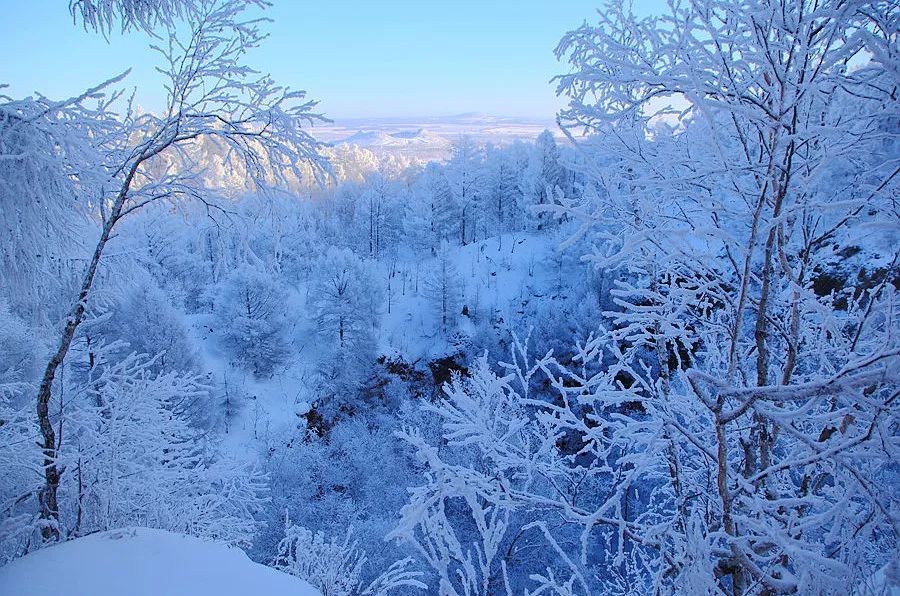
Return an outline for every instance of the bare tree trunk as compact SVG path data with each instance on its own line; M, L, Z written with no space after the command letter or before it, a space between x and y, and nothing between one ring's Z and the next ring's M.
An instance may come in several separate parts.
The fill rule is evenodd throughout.
M57 348L47 365L39 387L36 410L42 439L39 444L42 450L44 459L43 463L45 483L39 493L41 532L44 541L57 541L60 536L59 524L58 489L61 476L64 470L57 464L57 438L50 419L49 406L52 395L52 388L57 371L62 364L68 352L76 330L83 320L87 300L95 278L102 252L111 234L112 229L119 219L134 170L132 170L122 190L117 197L109 217L105 223L82 283L77 302L70 311Z
M769 315L769 304L776 246L776 235L781 223L775 223L781 215L791 171L793 152L793 141L787 147L781 178L774 178L771 183L774 197L773 203L772 224L768 232L764 248L764 257L758 311L754 331L754 335L757 351L757 386L762 387L769 384L769 336L770 332ZM754 414L754 431L759 452L758 466L756 471L767 469L770 465L773 446L773 432L764 418ZM759 481L765 485L766 479ZM789 345L792 338L788 338Z
M721 502L722 512L721 520L724 531L732 538L737 536L736 530L731 511L732 503L731 493L728 486L727 453L727 441L725 423L719 419L719 413L715 413L715 425L717 448L717 469L716 484ZM741 596L745 590L745 579L743 570L740 564L729 565L732 578L732 588L734 596Z

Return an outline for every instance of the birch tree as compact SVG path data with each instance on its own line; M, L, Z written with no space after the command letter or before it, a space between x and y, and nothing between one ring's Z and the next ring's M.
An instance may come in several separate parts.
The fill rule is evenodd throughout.
M586 25L566 35L556 52L573 66L573 73L559 78L560 91L571 98L560 118L567 127L595 135L584 146L597 155L592 172L605 194L592 204L574 209L602 235L592 260L600 266L627 263L638 283L622 283L616 293L619 306L608 342L647 352L656 375L630 371L661 422L655 431L669 470L678 531L686 536L693 515L684 461L716 462L702 472L716 481L696 487L698 491L714 490L718 501L704 504L704 527L717 563L711 570L732 593L821 589L838 570L865 568L853 537L839 530L849 524L855 536L878 528L896 539L895 501L880 494L873 483L896 452L896 338L891 281L896 275L896 245L878 231L898 223L892 197L897 191L896 135L897 77L886 57L896 55L897 7L877 2L708 1L675 4L660 18L638 19L621 7L610 6L596 26ZM870 287L851 292L846 314L832 299L814 294L814 277L829 267L835 253L850 247L861 249L870 263L883 265ZM682 424L700 418L707 423L690 430ZM698 409L677 411L689 399Z
M102 182L92 187L92 204L101 222L101 231L80 282L80 287L42 378L37 395L37 413L42 438L45 484L40 498L45 540L59 538L57 490L62 469L56 463L57 442L48 407L56 374L85 315L86 305L108 241L122 219L154 201L207 200L208 194L188 149L201 140L210 140L225 148L228 166L242 171L251 187L266 188L301 177L298 163L308 160L321 165L317 144L301 127L318 119L304 93L285 88L244 64L247 52L262 42L261 20L245 15L248 9L265 7L265 2L253 0L200 0L196 2L140 3L72 2L72 10L80 10L88 26L107 29L111 19L123 18L123 26L159 27L161 41L153 47L161 59L160 69L166 80L166 104L158 114L135 112L129 103L122 117L109 115L109 101L98 114L87 113L86 102L120 81L121 77L68 102L47 104L38 117L53 121L69 119L91 132L81 137L77 149L86 146L99 154L99 160L84 162L84 167ZM19 108L17 117L26 122L34 121ZM178 167L168 166L170 157L178 162Z

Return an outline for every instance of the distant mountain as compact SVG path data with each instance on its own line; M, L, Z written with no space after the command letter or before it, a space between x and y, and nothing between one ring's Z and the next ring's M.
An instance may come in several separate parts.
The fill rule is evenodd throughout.
M403 130L391 133L380 130L361 130L343 139L335 142L336 144L355 145L370 148L395 148L399 149L426 146L437 148L443 148L451 144L446 138L433 134L421 128L413 130Z
M479 112L466 112L449 116L434 118L434 122L462 125L486 125L490 124L497 125L501 124L514 125L540 126L546 128L555 128L555 121L551 118L525 117L516 117L486 114Z
M401 131L393 134L390 136L400 139L420 139L426 136L427 133L422 128L418 128L420 129L405 131Z
M440 117L368 118L342 118L330 123L317 124L309 132L322 141L341 146L357 146L379 154L391 155L424 161L443 161L449 157L452 143L465 136L481 144L494 144L501 145L518 141L532 142L544 129L549 129L562 140L563 136L552 119L524 118L491 115L477 112L470 112Z
M335 144L355 145L368 147L375 146L382 146L390 143L390 135L380 131L363 131L361 130L344 139L337 141Z

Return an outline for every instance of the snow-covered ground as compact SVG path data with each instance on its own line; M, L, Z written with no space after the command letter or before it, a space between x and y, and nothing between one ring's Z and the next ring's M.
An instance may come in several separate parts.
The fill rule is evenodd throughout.
M0 568L0 594L15 596L239 596L257 594L271 596L322 596L317 590L298 578L253 562L239 549L222 544L168 532L143 528L131 528L98 533L37 551Z

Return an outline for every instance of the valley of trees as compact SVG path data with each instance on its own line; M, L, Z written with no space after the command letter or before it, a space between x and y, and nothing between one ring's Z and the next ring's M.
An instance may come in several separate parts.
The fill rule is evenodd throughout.
M568 34L560 31L558 93L567 99L557 136L548 130L532 141L486 146L461 137L445 162L424 163L316 141L317 103L250 67L248 55L265 37L262 0L72 0L75 23L103 37L120 29L152 38L166 83L166 108L156 113L137 110L124 73L69 98L0 97L0 565L56 543L111 529L141 525L239 545L256 561L300 577L327 595L438 594L442 596L652 594L878 594L900 589L900 324L895 318L900 280L900 68L900 7L884 0L695 0L671 3L665 15L643 18L613 1Z

